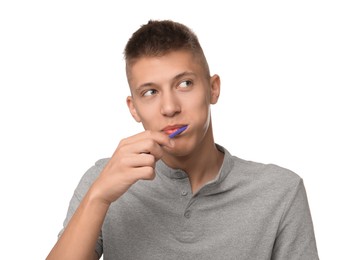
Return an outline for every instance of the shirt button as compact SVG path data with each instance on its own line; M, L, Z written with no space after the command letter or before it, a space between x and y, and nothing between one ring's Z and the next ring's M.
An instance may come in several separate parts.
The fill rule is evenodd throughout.
M182 191L181 195L184 196L185 196L189 193L186 191Z
M188 209L184 214L184 215L186 218L190 218L191 214L191 213Z

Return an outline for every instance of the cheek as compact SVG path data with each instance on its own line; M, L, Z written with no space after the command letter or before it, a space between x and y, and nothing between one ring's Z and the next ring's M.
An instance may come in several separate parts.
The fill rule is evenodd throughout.
M194 109L195 112L204 111L208 110L209 104L210 106L209 94L208 92L204 90L205 89L201 87L197 90L193 90L195 91L190 93L192 94L185 96L183 102L188 108L189 109Z
M187 102L185 103L187 106L188 114L193 118L191 119L195 122L193 123L199 126L197 127L204 130L205 131L208 129L210 121L210 107L209 100L204 96L200 96L200 98L196 99L195 98L193 102L191 99Z
M137 112L143 126L145 130L153 129L153 127L152 123L157 121L157 115L155 112L155 108L154 110L152 106L149 107L143 106L142 107L138 107Z

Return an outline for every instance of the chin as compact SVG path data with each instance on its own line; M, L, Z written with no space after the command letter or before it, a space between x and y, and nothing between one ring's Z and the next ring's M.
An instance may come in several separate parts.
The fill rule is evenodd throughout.
M188 146L176 145L174 148L164 147L165 152L170 156L177 157L184 157L189 155L193 152L192 151L191 147Z

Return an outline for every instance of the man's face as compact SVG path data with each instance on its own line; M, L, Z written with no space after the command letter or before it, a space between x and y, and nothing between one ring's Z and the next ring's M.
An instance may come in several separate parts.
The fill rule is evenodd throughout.
M217 102L219 94L219 77L215 75L211 77L207 75L201 62L190 53L185 51L176 51L167 54L161 57L145 57L138 60L129 68L129 82L132 96L127 98L127 102L131 113L135 120L142 123L146 130L159 131L169 134L182 126L188 125L186 130L175 138L176 145L173 152L180 155L187 154L191 151L204 140L210 126L210 105Z

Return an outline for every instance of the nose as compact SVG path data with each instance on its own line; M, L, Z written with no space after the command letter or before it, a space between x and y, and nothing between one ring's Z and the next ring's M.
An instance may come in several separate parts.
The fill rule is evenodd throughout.
M181 109L180 103L176 95L177 94L172 92L174 91L170 91L166 92L163 92L162 96L161 97L161 114L165 116L170 117L174 116L179 113L180 113Z

